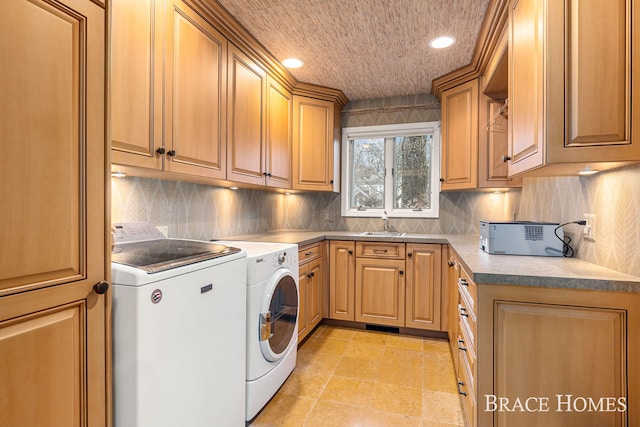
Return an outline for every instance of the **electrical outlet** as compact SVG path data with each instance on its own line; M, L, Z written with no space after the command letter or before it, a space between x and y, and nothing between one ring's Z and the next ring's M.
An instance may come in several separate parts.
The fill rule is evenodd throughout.
M596 214L584 214L584 218L587 222L583 229L583 237L587 240L592 241L596 241Z

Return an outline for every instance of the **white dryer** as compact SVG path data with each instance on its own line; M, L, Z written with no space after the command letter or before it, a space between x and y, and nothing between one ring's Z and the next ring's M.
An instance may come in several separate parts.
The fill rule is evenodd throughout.
M293 370L296 364L299 296L298 283L298 246L294 244L255 242L230 242L215 242L222 245L229 245L246 250L247 254L247 345L246 388L246 421L253 419L277 391Z

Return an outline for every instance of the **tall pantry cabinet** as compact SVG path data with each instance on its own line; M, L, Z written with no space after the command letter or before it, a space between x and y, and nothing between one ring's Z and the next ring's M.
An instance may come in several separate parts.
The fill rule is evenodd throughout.
M109 418L109 327L110 293L107 282L109 267L105 236L106 213L105 138L105 6L88 0L64 0L56 2L40 0L4 0L0 19L0 91L4 100L0 105L0 144L3 154L0 158L0 224L0 410L0 426L105 427Z

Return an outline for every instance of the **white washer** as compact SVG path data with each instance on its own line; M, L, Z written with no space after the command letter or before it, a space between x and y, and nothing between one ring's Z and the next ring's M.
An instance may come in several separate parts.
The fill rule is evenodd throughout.
M298 246L294 244L226 241L217 243L241 248L247 251L247 346L246 421L252 420L277 391L293 370L296 364L297 344L299 292L298 287Z
M150 223L114 224L116 231L112 257L113 308L114 427L173 427L182 425L192 427L231 426L245 426L246 282L246 251L213 243L165 238Z

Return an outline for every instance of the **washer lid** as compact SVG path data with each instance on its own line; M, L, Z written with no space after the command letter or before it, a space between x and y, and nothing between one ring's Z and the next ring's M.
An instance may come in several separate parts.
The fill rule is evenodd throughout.
M112 255L112 262L131 266L145 271L149 273L155 273L190 264L236 253L242 249L207 242L175 239L159 239L145 241L117 244L113 246Z

